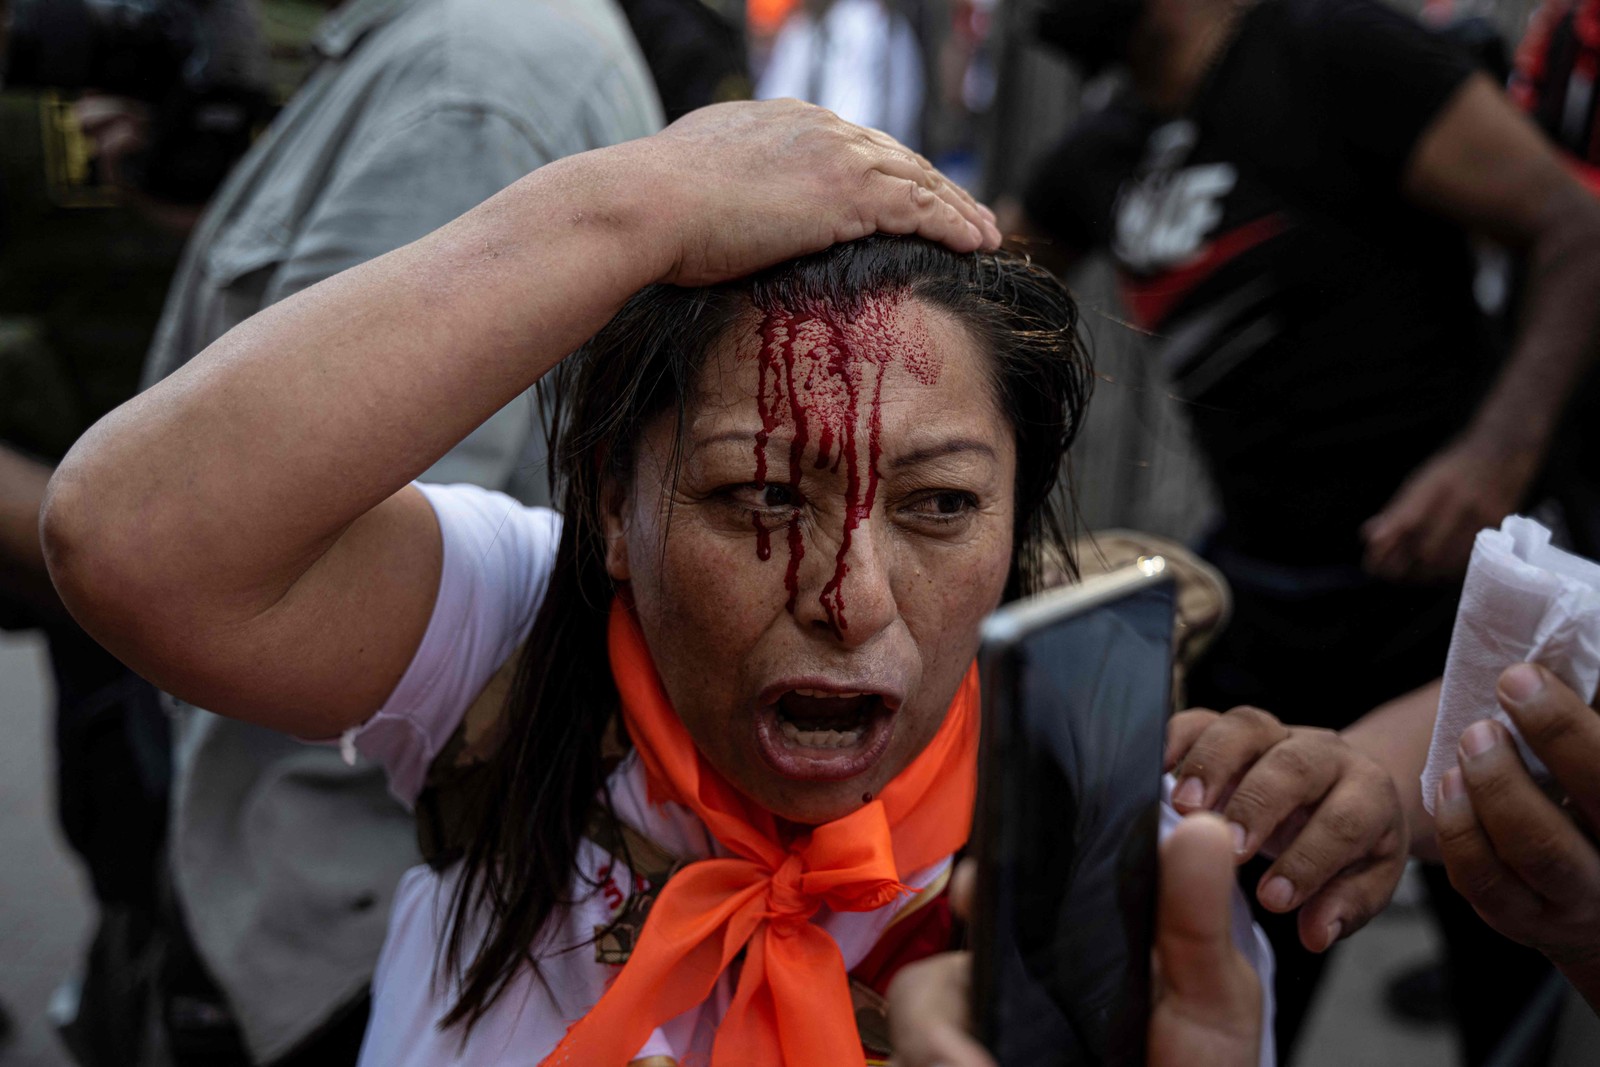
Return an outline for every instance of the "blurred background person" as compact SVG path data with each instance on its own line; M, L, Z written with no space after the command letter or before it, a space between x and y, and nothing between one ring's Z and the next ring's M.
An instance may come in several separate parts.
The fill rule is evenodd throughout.
M199 218L147 357L143 353L161 296L151 290L140 333L122 364L121 398L140 380L157 381L239 320L317 280L421 236L552 158L651 132L660 123L657 99L620 11L608 1L352 0L311 6L312 20L289 16L315 49L317 69ZM228 729L234 725L162 698L130 676L152 711L154 759L165 764L168 714L176 737L168 864L156 864L144 839L118 834L125 849L139 848L158 908L154 952L112 974L127 1017L107 1060L72 1045L83 1063L352 1063L365 1025L364 991L383 936L394 881L417 857L415 822L368 766L345 767L338 753ZM23 79L39 55L110 54L125 77L73 72L69 88L101 88L75 111L124 190L152 215L193 225L199 207L173 211L172 184L148 180L144 160L161 158L163 94L149 86L149 65L105 48L98 7L17 0L10 76ZM538 433L529 402L505 410L429 473L435 480L470 481L537 499L543 494ZM172 0L111 13L123 20L149 13L137 43L194 44L198 28L215 25L204 54L261 57L254 0ZM13 509L8 481L7 519L16 514L18 556L37 557L25 500ZM46 464L19 471L15 482L35 493ZM158 835L168 786L159 773L161 792L148 805ZM169 239L163 271L141 275L162 288L178 247ZM84 819L99 834L114 834L117 823L102 813ZM63 430L56 455L99 414ZM196 107L197 116L214 124L225 115L215 107ZM248 145L253 123L215 177Z
M1596 92L1600 71L1600 4L1593 0L1545 0L1534 13L1527 33L1517 51L1510 87L1511 98L1528 114L1562 152L1568 164L1591 191L1600 196L1600 93ZM1559 510L1554 519L1574 549L1584 556L1600 559L1600 374L1592 368L1558 433L1546 489Z
M1234 586L1235 617L1190 681L1193 700L1216 708L1255 703L1308 722L1337 726L1433 677L1444 658L1471 536L1529 500L1570 396L1592 360L1600 305L1600 210L1468 58L1395 11L1367 0L1068 0L1048 6L1042 31L1091 74L1120 66L1128 76L1035 166L1024 197L1028 222L1063 268L1095 249L1109 249L1131 318L1154 336L1158 359L1187 412L1219 494L1222 516L1204 550ZM1483 1062L1521 1006L1505 989L1533 989L1544 962L1488 932L1438 877L1466 1062ZM1471 235L1489 235L1524 254L1531 266L1519 332L1509 353L1496 352L1474 299ZM1293 925L1279 924L1279 1043L1287 1055L1322 963L1298 948Z
M923 144L924 55L909 17L895 8L893 0L809 0L789 14L777 36L755 89L757 99L793 97L824 106L849 121L884 131L915 150Z
M253 4L241 1L146 3L13 0L0 8L0 292L0 628L41 630L46 639L54 688L55 802L63 835L84 865L98 916L83 970L64 983L55 1003L63 1036L80 1063L121 1063L142 1024L147 1004L135 976L154 967L159 889L170 780L170 731L153 689L89 639L65 612L43 572L36 527L45 478L78 435L137 390L140 370L188 225L270 113L280 66L274 64ZM86 94L97 86L118 96Z

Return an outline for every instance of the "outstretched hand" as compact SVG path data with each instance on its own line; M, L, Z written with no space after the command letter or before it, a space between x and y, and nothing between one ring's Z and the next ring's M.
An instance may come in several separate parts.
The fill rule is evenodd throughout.
M1232 944L1230 900L1234 883L1230 838L1222 821L1210 815L1184 819L1161 844L1155 951L1156 991L1149 1031L1148 1064L1153 1067L1205 1064L1209 1067L1255 1067L1263 1031L1261 990L1256 974ZM995 1067L992 1057L970 1036L970 953L942 954L903 969L889 989L889 1016L897 1067ZM973 869L969 860L957 872L952 887L952 906L962 916L970 913Z
M688 286L716 284L782 261L875 233L915 234L962 252L1000 246L993 214L918 155L883 133L848 123L828 110L794 100L717 104L686 115L655 136L622 147L643 157L633 173L650 183L646 196L673 231L668 241L676 250L658 280Z
M1477 532L1498 525L1523 503L1537 469L1537 457L1528 453L1481 445L1467 438L1443 449L1412 474L1380 513L1368 520L1360 530L1366 546L1364 566L1374 576L1396 581L1434 581L1458 578L1466 571Z
M1395 785L1388 772L1329 730L1287 726L1260 708L1241 707L1224 714L1196 709L1175 715L1169 726L1166 766L1179 780L1171 801L1180 812L1216 810L1228 821L1238 864L1259 853L1276 858L1258 882L1257 898L1267 910L1283 914L1299 907L1299 937L1307 949L1318 953L1361 927L1389 902L1408 855L1409 833Z
M1502 673L1497 696L1531 749L1545 762L1565 800L1554 800L1534 782L1504 727L1490 719L1471 726L1461 739L1458 765L1441 779L1435 810L1436 837L1452 883L1494 929L1545 954L1600 1012L1600 781L1600 715L1545 669L1524 663Z

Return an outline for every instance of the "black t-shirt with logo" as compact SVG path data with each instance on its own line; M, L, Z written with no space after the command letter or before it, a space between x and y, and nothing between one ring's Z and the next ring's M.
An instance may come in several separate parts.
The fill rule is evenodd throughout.
M1407 475L1463 426L1479 394L1494 353L1472 297L1473 260L1463 232L1409 203L1400 186L1416 141L1471 72L1470 62L1413 22L1373 0L1261 0L1242 16L1235 38L1186 115L1152 116L1126 95L1082 120L1041 163L1026 193L1026 209L1039 228L1073 249L1110 249L1134 320L1157 336L1162 362L1190 414L1223 500L1226 543L1260 558L1293 563L1343 563L1359 558L1359 524L1380 509Z

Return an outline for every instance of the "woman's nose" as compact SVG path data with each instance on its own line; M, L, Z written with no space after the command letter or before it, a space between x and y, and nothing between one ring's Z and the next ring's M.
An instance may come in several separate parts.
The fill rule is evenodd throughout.
M836 639L850 648L864 644L892 623L899 613L887 558L878 539L880 520L868 515L853 526L847 525L831 552L818 544L817 563L810 570L808 588L800 592L795 612L802 622L830 630Z

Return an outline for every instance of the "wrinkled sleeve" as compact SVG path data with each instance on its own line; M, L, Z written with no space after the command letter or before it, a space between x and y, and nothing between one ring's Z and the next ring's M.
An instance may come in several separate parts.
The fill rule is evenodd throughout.
M443 555L440 584L427 630L408 668L382 708L367 723L347 735L343 744L386 768L392 793L406 806L414 805L429 767L475 699L529 631L548 584L559 539L560 517L548 509L526 508L508 496L469 485L418 485L435 512L442 533Z
M276 302L334 274L412 242L455 219L553 158L528 125L491 106L446 98L371 123L372 129L355 140L336 169L334 183L322 194L272 280L267 302Z
M335 183L323 194L269 284L265 303L274 303L335 274L417 240L468 211L553 158L537 133L521 120L493 107L460 101L438 101L372 123L373 129L354 141L336 171ZM421 477L428 482L466 481L494 488L505 488L532 445L537 422L531 402L526 396L517 398L475 430Z

